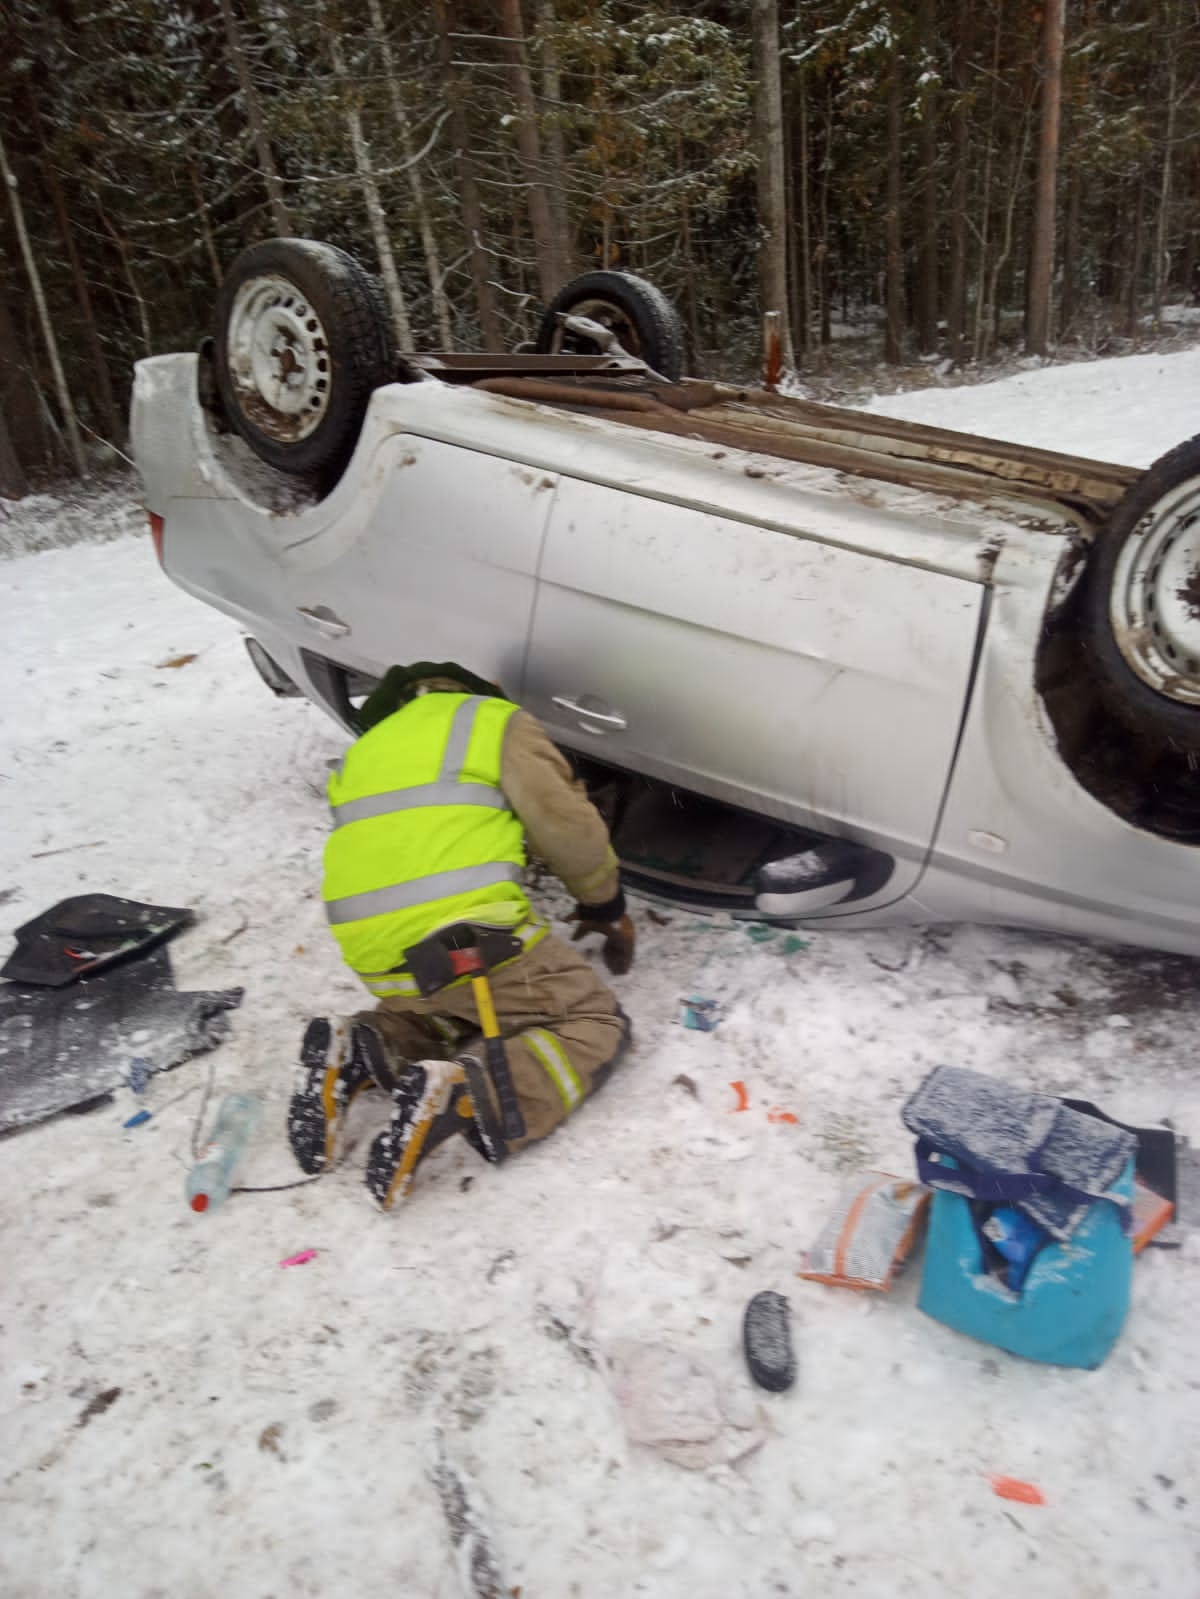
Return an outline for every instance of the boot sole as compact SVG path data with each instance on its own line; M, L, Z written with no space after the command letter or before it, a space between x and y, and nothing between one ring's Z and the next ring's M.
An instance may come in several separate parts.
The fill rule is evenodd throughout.
M327 1018L314 1018L307 1027L300 1049L300 1068L307 1073L306 1087L293 1095L288 1112L288 1135L293 1154L301 1168L307 1175L317 1175L334 1160L340 1127L356 1097L370 1082L360 1083L339 1108L340 1062L330 1065L328 1059L334 1030Z
M442 1129L438 1144L461 1129L461 1115L451 1104L454 1089L464 1080L459 1066L458 1075L424 1091L413 1110L404 1147L385 1187L383 1181L389 1161L384 1161L381 1146L388 1133L381 1134L372 1147L366 1177L367 1185L382 1210L388 1210L396 1199L405 1197L411 1185L413 1176L436 1124L444 1117L453 1117L453 1123Z

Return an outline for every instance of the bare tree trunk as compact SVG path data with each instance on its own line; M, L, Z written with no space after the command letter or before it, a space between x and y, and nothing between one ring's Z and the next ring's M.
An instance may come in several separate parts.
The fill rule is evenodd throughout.
M1152 283L1154 328L1157 332L1161 326L1168 266L1169 219L1171 203L1173 153L1178 105L1178 56L1174 36L1168 36L1166 49L1168 77L1163 159L1160 180L1155 235Z
M506 35L504 46L510 62L508 77L517 108L515 127L519 161L524 180L541 298L547 304L569 275L558 253L543 174L544 170L536 108L526 46L520 0L499 0L500 19Z
M0 407L5 413L11 442L24 472L44 463L47 456L47 437L40 410L34 399L37 389L37 380L31 362L5 300L0 296Z
M11 499L21 499L28 491L28 480L12 440L5 408L0 405L0 497Z
M1001 275L1008 261L1012 248L1016 202L1021 185L1021 175L1025 167L1030 131L1030 110L1027 105L1022 116L1021 137L1015 150L1005 206L1002 245L990 271L983 310L991 327L985 336L980 354L986 356L999 328L999 302L998 291Z
M97 214L102 224L112 239L121 259L130 295L137 309L144 355L149 356L153 354L153 340L147 305L132 266L128 243L103 210L97 205Z
M474 165L471 159L469 130L464 108L464 90L457 81L450 48L447 0L433 0L434 25L436 32L442 93L451 111L451 125L459 201L479 322L480 341L485 351L496 352L504 348L496 307L496 298L490 275L490 265L484 245L483 211Z
M694 371L700 367L700 332L696 288L697 270L693 252L690 212L688 201L684 197L680 210L680 239L684 268L684 297L688 348L688 369ZM677 172L682 176L684 169L684 157L682 139L676 135L676 154Z
M976 362L982 357L986 335L985 330L991 225L993 178L996 128L996 115L1003 11L998 8L993 39L992 62L989 77L990 90L987 126L983 142L984 164L981 189L978 269L972 339L972 357Z
M380 0L368 0L372 26L384 63L390 97L422 248L440 346L444 350L452 350L454 346L449 307L436 237L417 160L412 130L384 21Z
M343 112L350 137L358 176L370 228L380 264L381 274L389 304L400 350L406 353L414 350L413 335L389 233L387 220L373 169L370 153L362 128L362 120L355 93L348 84L345 60L337 33L332 28L327 35L330 57L343 102Z
M799 214L795 230L798 256L798 270L794 275L798 291L794 330L798 349L802 359L810 351L813 302L810 173L811 159L807 77L802 68L797 75L796 92L796 128L798 143L796 165L798 169L797 200Z
M1082 200L1081 163L1075 153L1081 119L1069 100L1065 115L1064 138L1068 154L1065 170L1066 189L1059 317L1058 321L1060 337L1070 336L1077 329L1081 308L1081 283L1088 254L1081 247L1081 222ZM1076 85L1072 101L1076 107L1090 107L1093 96L1089 58L1084 54L1076 63ZM1095 301L1094 285L1087 297L1089 304ZM1084 27L1091 19L1085 14Z
M1035 208L1030 257L1026 320L1026 350L1032 354L1046 356L1050 340L1055 233L1056 195L1059 149L1065 0L1046 0L1043 20L1041 122Z
M1125 303L1124 316L1126 336L1131 339L1136 337L1138 330L1138 293L1143 245L1146 183L1144 173L1139 171L1134 180L1135 197L1133 208L1132 229L1127 233L1128 249L1128 267L1125 288Z
M825 123L823 140L819 205L818 288L820 315L820 341L822 349L826 351L832 342L832 310L831 299L829 199L832 167L833 85L828 83L826 89Z
M915 312L918 349L922 355L933 355L938 348L939 284L939 261L937 167L938 142L937 138L938 102L937 90L929 81L921 87L919 137L921 176L920 199L920 226L917 245ZM921 61L924 75L933 62L935 53L934 0L920 0L918 23Z
M1069 336L1073 330L1078 312L1079 243L1080 225L1080 187L1078 169L1072 164L1068 169L1066 180L1067 187L1064 218L1060 308L1059 316L1061 336Z
M267 192L273 227L280 236L292 234L292 224L283 197L282 187L267 134L260 101L243 48L239 26L233 11L231 0L220 0L228 49L233 61L242 94L243 106Z
M555 37L556 19L554 0L538 0L538 22L542 61L543 140L546 157L546 182L552 229L564 283L575 273L575 262L566 186L567 156L562 117L563 96L559 59Z
M974 10L973 0L960 0L953 52L954 105L951 115L950 253L947 311L949 352L953 361L960 365L966 357L967 198L969 148L969 124L968 93Z
M902 358L903 300L902 284L903 266L900 214L901 198L901 147L902 113L899 48L893 42L888 73L887 106L887 135L888 139L885 226L885 339L884 360L890 364L899 364Z
M96 385L96 401L98 420L109 442L116 442L123 438L124 429L119 420L107 361L100 339L89 288L83 269L59 178L43 146L42 168L57 216L59 228L67 253Z
M763 313L779 313L780 364L785 375L795 370L794 346L788 311L787 249L788 227L785 172L778 11L777 0L752 0L751 12L759 150L757 207L760 233L759 268L761 306Z
M16 178L9 165L2 135L0 135L0 176L7 191L15 227L36 307L40 326L50 362L59 405L67 431L72 456L79 477L87 477L87 465L72 399L60 358L57 340L45 296L41 277L29 238Z

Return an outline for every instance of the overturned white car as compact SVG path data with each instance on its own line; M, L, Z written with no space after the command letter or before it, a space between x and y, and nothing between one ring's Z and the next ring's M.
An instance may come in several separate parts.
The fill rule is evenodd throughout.
M680 340L671 307L648 285L620 273L592 273L568 286L549 309L534 353L396 357L371 279L331 247L278 239L243 253L224 287L215 348L139 362L133 406L134 445L166 574L246 626L258 669L277 692L303 692L353 730L356 704L392 661L456 658L501 684L571 750L609 817L630 881L666 896L755 918L860 926L935 920L1001 921L1200 954L1200 438L1182 445L1145 472L680 377Z

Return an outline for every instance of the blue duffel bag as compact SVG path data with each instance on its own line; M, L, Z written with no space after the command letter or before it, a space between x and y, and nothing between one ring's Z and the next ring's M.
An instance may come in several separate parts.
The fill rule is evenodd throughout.
M918 1175L934 1190L919 1304L928 1315L966 1334L1031 1360L1090 1369L1101 1363L1116 1340L1128 1311L1132 1273L1131 1225L1136 1138L1126 1130L1067 1107L1051 1096L1030 1092L963 1068L939 1067L926 1078L901 1112L906 1126L915 1134Z

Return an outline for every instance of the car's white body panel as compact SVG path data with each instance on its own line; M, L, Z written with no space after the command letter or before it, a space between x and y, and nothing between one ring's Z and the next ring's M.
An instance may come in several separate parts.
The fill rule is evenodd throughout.
M1200 954L1200 850L1137 830L1084 791L1062 761L1033 683L1037 645L1073 524L1060 507L996 502L986 509L622 425L605 419L432 381L376 390L352 461L327 499L280 513L227 466L196 401L195 357L178 354L138 364L132 432L150 509L166 519L164 565L175 582L243 622L303 690L330 708L303 651L374 676L395 660L456 658L503 684L565 743L611 763L780 819L843 835L892 855L896 870L880 892L811 918L854 924L933 919L1013 921Z

